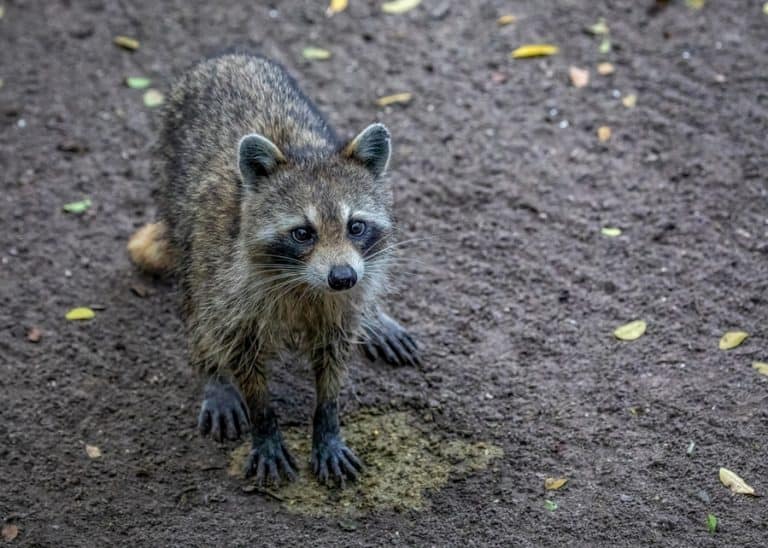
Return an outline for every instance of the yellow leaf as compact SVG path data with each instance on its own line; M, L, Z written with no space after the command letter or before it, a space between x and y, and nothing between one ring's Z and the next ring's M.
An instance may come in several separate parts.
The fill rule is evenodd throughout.
M89 320L95 317L95 313L92 309L85 307L77 307L67 312L65 318L68 320Z
M572 83L574 87L578 88L582 88L586 86L589 82L590 74L589 70L571 66L569 69L569 76Z
M719 479L725 486L730 488L733 493L738 494L745 494L755 496L755 492L753 488L746 483L743 479L733 472L725 468L720 468L719 473Z
M332 53L328 50L316 47L307 47L302 50L302 54L306 59L313 60L326 60L332 57Z
M519 47L510 53L512 58L526 58L544 56L548 56L556 54L560 51L557 46L549 44L528 44Z
M752 362L752 367L760 373L760 374L768 376L768 363L762 362Z
M617 237L621 235L622 234L622 230L620 228L616 227L603 227L601 230L601 234L608 237Z
M406 103L410 102L412 98L412 94L408 92L402 92L404 93L399 93L385 96L381 97L376 100L376 104L379 106L385 106L398 103Z
M500 16L496 21L499 26L505 26L516 22L518 18L514 15L508 14L507 14Z
M615 68L613 64L609 62L602 62L597 65L597 72L601 75L609 75L615 73Z
M611 128L607 126L602 126L597 129L597 134L599 141L604 142L608 141L611 138L612 132Z
M628 94L622 99L622 103L625 107L629 108L633 108L635 107L637 102L637 98L636 94Z
M87 454L89 458L94 459L101 458L102 454L101 450L96 446L86 444L85 449Z
M326 16L331 16L337 13L344 11L348 6L348 0L331 0L329 5L326 11Z
M632 341L637 339L645 333L647 326L646 322L642 320L636 320L616 328L613 333L616 338L626 341Z
M136 51L139 47L139 41L133 38L125 36L116 36L113 40L114 44L118 46L131 51Z
M157 90L153 89L149 89L144 93L143 98L144 103L146 107L153 108L159 106L164 102L164 97L162 93Z
M401 14L416 8L421 2L421 0L393 0L382 4L381 8L384 13L391 14Z
M545 479L544 486L545 484L545 489L550 490L557 490L564 486L568 482L568 478L550 478Z
M749 336L748 333L741 331L730 331L725 333L722 337L719 342L719 348L722 350L726 350L731 349L737 347Z

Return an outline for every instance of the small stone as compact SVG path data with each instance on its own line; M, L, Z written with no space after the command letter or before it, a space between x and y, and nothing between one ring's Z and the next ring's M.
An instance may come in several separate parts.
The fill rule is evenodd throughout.
M26 337L29 342L36 343L40 341L42 337L42 331L37 327L34 326L29 328L27 332Z

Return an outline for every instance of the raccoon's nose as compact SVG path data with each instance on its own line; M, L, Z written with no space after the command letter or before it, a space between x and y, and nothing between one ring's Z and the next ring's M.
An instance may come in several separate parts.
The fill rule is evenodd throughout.
M328 277L328 285L334 290L344 290L352 288L357 283L357 275L355 270L349 265L339 265L331 267Z

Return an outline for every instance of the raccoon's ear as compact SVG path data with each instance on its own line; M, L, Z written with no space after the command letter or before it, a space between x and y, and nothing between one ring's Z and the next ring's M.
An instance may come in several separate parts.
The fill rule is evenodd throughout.
M391 140L389 131L382 123L375 123L366 128L345 147L342 154L347 157L359 161L377 178L383 175L387 169L391 153Z
M277 168L280 163L284 163L286 160L283 154L275 144L264 136L255 133L244 136L240 141L238 148L238 165L243 181L248 185L254 185L258 179L269 175Z

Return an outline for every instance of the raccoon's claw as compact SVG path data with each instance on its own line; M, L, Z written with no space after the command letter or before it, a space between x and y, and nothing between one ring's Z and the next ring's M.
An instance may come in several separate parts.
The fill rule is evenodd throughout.
M421 364L418 352L418 347L412 336L396 321L384 313L380 313L376 323L366 327L367 340L362 344L365 355L372 361L380 358L390 365L399 366L409 364L416 367Z
M255 441L245 466L245 478L254 477L255 483L259 486L264 486L270 481L275 486L279 486L281 473L289 481L294 481L297 477L295 461L286 448L278 431L274 434L259 441Z
M331 478L344 487L346 479L355 480L363 468L362 463L352 450L337 436L333 436L316 445L312 451L311 466L320 483L327 484Z
M221 443L224 439L236 440L251 430L251 426L247 409L237 389L231 383L212 380L206 386L204 392L204 398L198 420L199 433L204 436L210 434L212 438Z

